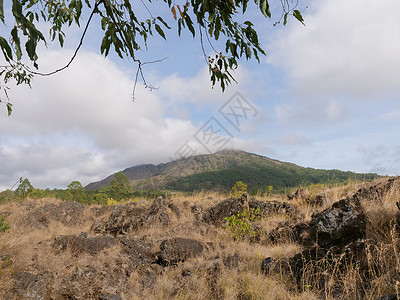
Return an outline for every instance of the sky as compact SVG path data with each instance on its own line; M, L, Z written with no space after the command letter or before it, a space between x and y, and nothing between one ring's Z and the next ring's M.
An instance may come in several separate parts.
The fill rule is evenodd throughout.
M149 42L149 48L138 53L143 62L167 58L161 62L145 65L143 69L146 81L158 89L148 90L138 81L134 102L132 96L137 64L111 54L106 58L100 55L101 33L95 20L76 59L68 69L50 77L35 77L31 88L24 86L11 87L8 93L13 106L13 114L8 118L5 106L0 104L0 191L11 187L20 177L28 178L35 188L64 188L75 179L85 185L131 166L148 163L164 163L194 154L204 154L226 149L239 149L307 167L360 172L371 172L383 175L400 175L400 17L400 2L395 0L322 0L300 2L298 7L305 20L305 26L293 18L289 18L288 24L274 26L280 15L277 3L272 1L273 19L269 21L253 8L245 17L255 24L261 43L267 54L260 62L241 60L235 75L237 81L222 93L218 86L212 88L199 40L186 33L179 38L173 30L167 34L167 41L157 36ZM65 47L61 49L53 45L40 49L39 64L41 72L51 71L68 62L79 40L82 28L68 29ZM160 2L148 7L155 13L165 14L168 22L173 23L171 13L160 8Z

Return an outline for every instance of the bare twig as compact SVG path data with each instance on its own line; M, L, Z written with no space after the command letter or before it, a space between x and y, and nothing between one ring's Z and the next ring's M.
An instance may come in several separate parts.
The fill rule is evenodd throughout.
M139 75L139 73L143 81L144 86L149 89L151 90L155 90L159 88L151 85L148 85L146 81L142 70L142 66L148 64L158 63L163 61L168 58L168 56L161 59L153 61L145 62L139 62L138 64L138 68L135 77L134 85L132 93L132 101L135 101L136 97L135 96L136 88L138 80Z
M32 74L42 76L48 76L53 75L59 72L64 70L69 67L76 57L83 43L84 38L86 34L92 18L98 7L103 1L104 0L99 0L94 7L90 15L83 32L79 43L73 55L68 63L64 66L54 71L48 73L44 73L33 71L26 66L22 64L22 65L26 70Z

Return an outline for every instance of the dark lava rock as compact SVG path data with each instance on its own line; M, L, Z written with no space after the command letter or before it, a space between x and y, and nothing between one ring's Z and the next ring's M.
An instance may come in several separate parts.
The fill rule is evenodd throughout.
M221 267L219 262L213 262L211 266L207 268L206 275L206 280L209 287L210 292L208 296L208 299L214 299L218 300L224 298L224 291L222 287L218 286L218 279L221 275L222 272Z
M259 201L253 198L248 199L249 204L249 208L252 209L259 209L262 216L267 216L273 214L285 214L289 215L293 217L300 217L299 213L295 206L292 205L286 202L270 201Z
M98 237L90 237L88 238L81 234L82 235L76 236L71 235L61 236L56 236L56 237L53 243L53 247L59 250L64 250L68 249L76 255L84 252L89 254L94 255L100 252L104 249L108 248L116 244L118 242L112 237L108 237L104 236Z
M394 188L400 190L400 176L396 177L394 177L389 179L389 180L367 187L360 188L354 195L353 197L357 198L361 200L374 201L382 201L385 193L389 192L391 188Z
M364 239L366 235L366 218L360 202L357 198L346 198L335 203L329 208L319 213L313 213L310 224L300 223L293 225L289 222L280 225L269 233L267 239L273 243L278 243L289 239L307 247L313 247L315 243L324 248L329 248L333 246L337 246L341 248L359 239Z
M92 225L91 230L96 233L106 233L114 235L123 234L135 229L138 227L138 220L139 216L143 213L144 209L136 207L132 205L124 204L126 205L116 205L107 220L103 219L97 222Z
M313 264L321 263L325 266L321 267L325 270L329 270L329 265L331 265L335 258L339 258L341 253L340 249L336 248L332 248L329 250L323 248L317 247L307 249L297 254L290 258L276 259L269 257L262 262L261 269L265 274L267 274L272 271L280 273L281 272L290 273L296 277L299 281L304 269L307 265L307 267L310 271Z
M298 224L294 226L289 226L281 232L277 229L270 233L270 239L279 240L282 235L291 235L301 241L299 234L302 232L309 233L311 240L316 245L301 252L290 258L276 259L269 257L264 260L261 265L262 272L267 273L274 272L291 274L296 280L300 291L303 287L304 278L312 282L317 289L323 290L330 276L325 274L339 273L344 272L349 265L357 265L361 274L367 274L367 259L365 251L366 218L359 200L357 197L352 197L341 200L333 204L331 208L325 210L320 213L313 214L310 224ZM344 286L335 285L333 293L336 295L342 294Z
M103 206L99 206L91 207L91 211L95 217L99 217L104 215L107 214L111 213L113 209L113 206L107 205L101 205Z
M170 208L172 212L174 212L177 217L180 218L180 210L172 201L168 203L168 208Z
M232 197L232 198L227 199L213 206L208 209L208 214L205 214L204 219L205 222L210 223L216 225L221 225L225 222L225 218L233 215L237 215L239 212L243 211L244 207L238 199Z
M139 226L141 227L145 226L150 227L157 223L166 226L170 224L171 222L170 218L167 211L168 205L172 202L170 202L166 200L161 196L154 200L152 204L147 211L142 214L139 221Z
M160 247L160 251L157 256L157 263L163 266L166 266L182 262L189 258L196 257L202 254L204 246L199 241L190 239L176 237L171 239L165 240L161 243Z
M312 215L312 219L309 225L311 237L320 247L329 248L333 246L338 246L341 248L350 243L360 239L364 239L366 235L366 217L362 207L358 198L353 197L351 198L347 198L334 203L331 208L327 209L320 213L315 213Z
M87 253L92 255L96 255L103 250L116 245L121 245L121 253L129 258L129 267L125 272L130 273L134 269L143 266L147 266L156 260L151 250L151 244L144 239L137 239L115 238L111 236L103 236L89 237L68 235L66 236L57 236L53 242L53 247L59 251L64 251L68 249L75 255L78 255L82 253Z
M253 198L249 198L245 192L241 197L237 199L233 197L225 200L209 208L207 213L203 213L203 221L216 225L221 225L225 222L225 218L234 215L236 215L240 212L246 209L260 209L260 216L266 216L277 213L283 214L287 214L294 217L299 216L298 210L293 206L286 202L270 201L262 202L264 201L259 201ZM197 208L192 207L192 211Z
M318 194L320 195L311 196L307 197L306 201L307 203L308 204L312 206L323 206L326 201L326 195L324 194Z
M302 189L297 189L294 193L287 195L289 201L296 199L303 198L305 197L304 190Z
M19 299L47 299L47 289L46 284L44 280L41 276L32 274L28 272L17 272L13 278L14 282L13 291L18 297L19 295Z
M293 241L307 247L312 247L315 243L310 236L310 228L308 224L303 223L299 223L294 225L289 222L285 222L284 224L281 224L274 229L268 234L267 239L270 242L276 244L282 242Z
M386 295L378 298L375 300L400 300L400 296L396 294L391 294L393 295Z
M268 274L273 270L275 269L276 262L279 260L276 260L271 257L266 257L268 258L264 259L261 265L261 269L264 274Z
M130 263L132 268L136 269L137 267L149 265L156 260L155 259L154 255L151 251L151 244L143 239L122 239L121 237L120 242L123 247L122 253L128 255L130 259Z
M109 294L104 294L100 296L99 300L122 300L121 296L117 294L107 295Z
M30 212L27 215L21 223L27 227L38 228L47 228L52 220L54 222L59 222L65 225L70 226L76 225L79 223L85 208L82 204L76 202L68 201L64 201L58 204L50 203L45 205L38 208L34 209Z
M238 268L240 259L240 257L238 253L233 254L235 255L230 255L223 259L223 263L225 267L225 268L229 269Z
M179 218L180 214L179 208L169 201L165 200L161 197L158 197L151 205L148 209L137 207L134 203L130 203L123 205L117 205L106 220L104 219L94 222L91 228L91 231L102 234L111 234L115 236L137 230L144 227L149 228L157 224L165 226L169 225L171 222L170 217L168 213L168 209L175 213Z

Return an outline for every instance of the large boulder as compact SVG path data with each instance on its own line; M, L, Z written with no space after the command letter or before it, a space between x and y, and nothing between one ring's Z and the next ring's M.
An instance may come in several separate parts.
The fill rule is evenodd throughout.
M377 201L382 202L384 195L390 191L393 188L399 191L400 191L400 176L399 176L388 179L382 182L365 187L360 188L354 195L353 197L357 198L361 200L372 201Z
M261 270L265 273L274 272L292 274L299 285L304 284L303 279L305 275L309 280L315 281L315 286L322 290L328 278L318 275L319 270L324 270L324 273L341 272L349 265L357 264L361 271L366 269L365 243L366 231L366 217L362 207L360 201L356 196L338 201L329 208L319 213L314 213L309 224L298 224L284 227L282 230L276 229L271 232L269 236L271 241L278 241L284 237L292 236L297 241L309 247L303 251L290 258L278 259L269 257L264 260L261 265Z
M28 272L21 271L14 274L13 279L14 282L13 291L18 298L19 299L38 299L36 300L48 299L47 295L48 291L46 285L46 283L42 276L33 274Z
M315 242L310 235L310 226L305 223L301 223L293 224L288 221L279 225L275 229L271 230L267 236L267 241L274 244L283 243L290 241L292 241L307 247L311 247L314 246Z
M136 268L149 265L156 260L151 250L152 244L144 238L136 239L129 239L121 237L117 238L110 236L100 236L88 237L83 233L78 236L71 235L57 236L54 238L52 245L55 250L60 252L67 250L71 251L76 256L83 254L89 254L93 256L108 248L115 246L120 246L119 252L125 257L129 258L129 266L126 270L127 273L130 273L132 269L136 269Z
M115 236L122 234L126 234L132 231L135 231L141 228L150 228L155 225L160 224L167 227L171 222L170 211L177 215L178 218L180 214L179 208L170 201L165 200L161 197L159 197L154 200L150 207L146 209L142 207L138 207L135 203L130 203L123 205L117 205L111 213L109 217L94 222L91 229L94 233L105 234L111 234Z
M91 229L94 233L109 234L116 236L120 234L125 234L137 228L139 216L144 212L144 209L140 207L136 207L135 203L129 203L124 205L116 205L111 213L108 218L104 218L94 222Z
M311 238L321 247L328 248L335 246L342 248L346 245L351 243L359 239L364 239L366 236L366 217L359 200L356 196L355 197L347 198L334 203L331 208L325 210L320 213L314 213L309 225Z
M56 236L53 242L53 247L58 250L61 251L68 249L73 253L77 255L81 253L88 253L94 255L100 252L105 249L110 247L118 243L114 238L109 236L89 237L88 238L86 234L82 234L78 236L70 235Z
M152 244L144 238L136 239L130 239L120 238L119 240L122 247L122 254L129 256L130 263L129 261L130 268L136 269L136 268L150 265L152 263L155 261L155 256L151 250Z
M157 261L160 265L165 266L172 265L177 263L182 262L189 258L196 257L202 254L204 248L202 243L196 240L177 237L162 241L160 247L160 251L157 256Z
M250 198L245 192L240 198L236 198L232 197L221 202L211 207L205 212L201 212L203 216L204 221L218 226L223 224L225 222L225 218L234 215L236 215L240 212L246 209L258 209L261 216L266 216L277 213L282 214L286 214L294 217L299 216L297 209L292 205L286 202L270 201L259 201L253 198Z
M223 224L225 222L225 218L233 215L237 215L239 212L243 211L244 208L241 202L237 199L233 197L232 197L221 202L209 208L207 212L204 215L204 221L218 226Z
M51 222L58 222L64 225L69 226L74 226L80 223L84 212L85 206L79 203L70 201L65 201L58 203L49 203L43 206L38 207L33 209L25 216L21 222L24 227L37 228L47 228Z

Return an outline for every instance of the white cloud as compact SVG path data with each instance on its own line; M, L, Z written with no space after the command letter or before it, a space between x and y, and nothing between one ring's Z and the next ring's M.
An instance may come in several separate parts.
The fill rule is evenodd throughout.
M0 121L1 133L0 137L2 162L0 188L8 187L17 177L28 176L31 181L39 185L64 186L74 179L82 180L84 184L96 177L107 175L119 168L125 168L138 163L166 161L178 145L184 141L195 132L195 128L190 121L165 117L162 110L163 103L161 99L139 85L136 94L136 102L130 101L133 85L133 81L110 61L90 52L81 52L78 58L70 68L54 76L45 78L35 78L32 89L16 87L9 93L15 108L10 118L1 117ZM41 64L45 69L53 67L64 57L71 55L70 51L49 52Z
M341 123L347 120L351 114L348 108L340 102L335 100L318 101L316 101L301 103L297 102L284 103L275 105L275 112L276 120L283 125L288 127L309 126L315 126L315 124L320 124L321 126L339 123Z
M212 89L208 67L202 68L194 77L188 78L182 77L175 73L161 80L159 92L169 99L169 103L174 103L179 104L186 103L190 103L199 107L203 106L206 104L211 104L217 108L229 99L229 97L238 91L245 93L250 91L248 86L252 79L251 71L240 65L239 68L232 72L237 84L233 81L226 88L225 92L223 92L218 81Z
M218 112L217 107L228 99L225 93L223 98L218 89L211 90L207 73L202 70L193 78L185 79L174 75L166 78L160 78L161 86L160 92L150 91L138 83L135 102L131 101L133 82L132 78L122 71L111 61L91 52L82 51L69 69L50 77L35 77L32 90L26 87L14 87L9 94L15 107L12 116L8 118L4 117L0 119L1 132L0 137L0 159L3 163L0 172L0 189L8 188L21 176L28 177L35 187L65 187L73 180L78 180L85 184L104 177L117 170L126 168L136 164L166 162L173 158L176 151L187 141L193 142L193 136L199 128L188 117L177 115L171 116L167 114L169 107L185 102L201 105L218 99L214 113ZM40 65L44 70L50 70L60 65L60 61L71 56L71 51L48 51ZM229 146L233 147L242 146L244 142L237 137ZM198 144L193 146L200 154L207 151ZM200 118L197 123L201 124L208 120Z
M334 95L344 95L363 100L370 98L381 101L384 94L400 92L400 54L400 20L397 13L400 9L400 2L395 0L382 1L368 0L356 0L352 1L340 0L323 0L311 4L311 9L305 11L306 27L296 22L291 22L288 27L284 29L270 46L271 50L270 62L284 67L298 92L309 100L330 97Z

